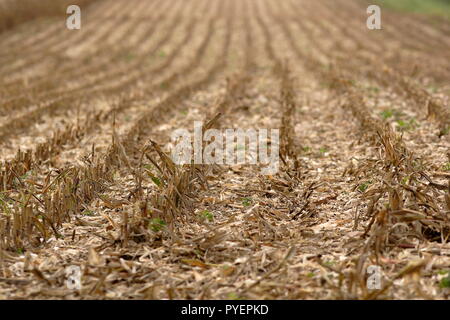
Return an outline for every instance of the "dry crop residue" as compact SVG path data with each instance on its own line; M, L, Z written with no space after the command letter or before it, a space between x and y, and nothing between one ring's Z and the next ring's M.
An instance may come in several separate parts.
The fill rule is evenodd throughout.
M26 23L29 27L11 25L0 38L0 298L121 299L447 299L449 294L450 248L450 117L448 76L450 72L448 24L436 25L404 14L384 12L382 31L369 31L365 25L366 9L359 1L191 0L99 0L83 9L83 26L78 32L60 28L61 20L47 15ZM170 157L171 134L178 128L193 128L194 121L203 121L203 129L250 128L280 129L280 168L277 174L263 176L259 165L174 165ZM367 289L367 268L373 264L382 268L381 288L374 290ZM67 287L66 267L80 266L82 289L74 290Z

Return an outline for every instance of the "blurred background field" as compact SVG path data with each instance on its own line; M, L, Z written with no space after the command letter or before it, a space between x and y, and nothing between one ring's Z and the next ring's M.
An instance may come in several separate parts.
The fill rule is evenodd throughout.
M375 3L395 10L401 11L405 11L417 13L421 13L438 16L442 16L450 19L450 0L376 0Z
M20 24L34 20L38 18L57 16L65 17L67 7L72 4L75 4L81 6L94 2L96 0L78 0L74 1L66 0L0 0L0 32L2 32L15 27Z
M23 23L31 21L37 18L45 18L55 16L65 16L67 6L71 4L76 4L80 6L84 6L97 0L79 0L75 1L63 0L0 0L0 33ZM430 15L438 17L450 19L450 0L365 0L370 4L377 4L385 8L391 9L396 11L418 13Z

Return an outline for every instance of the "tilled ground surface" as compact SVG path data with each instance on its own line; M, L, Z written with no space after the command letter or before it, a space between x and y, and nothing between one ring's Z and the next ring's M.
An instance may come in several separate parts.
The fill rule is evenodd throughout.
M34 21L0 35L0 298L130 299L447 299L450 292L445 286L450 268L450 107L450 47L449 24L438 25L421 18L383 11L383 30L371 31L366 28L366 9L361 1L335 0L318 1L232 0L99 0L83 10L83 27L78 31L65 30L57 18ZM195 121L202 121L205 128L280 129L280 168L275 175L262 175L262 165L174 165L169 158L172 132L183 127L192 130ZM81 267L81 289L69 289L66 270L70 266ZM368 289L368 266L381 267L381 289Z

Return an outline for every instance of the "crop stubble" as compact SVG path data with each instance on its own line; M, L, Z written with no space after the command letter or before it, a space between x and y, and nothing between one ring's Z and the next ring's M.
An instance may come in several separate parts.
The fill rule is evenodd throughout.
M0 47L2 81L0 134L2 147L0 171L0 297L181 298L364 298L445 298L447 293L439 288L437 271L449 268L450 205L449 174L442 168L450 162L448 131L449 112L445 73L448 68L448 38L443 31L420 20L413 26L409 16L397 21L388 15L388 31L375 33L364 30L360 4L344 2L276 1L153 1L148 5L136 0L115 2L97 1L87 9L86 32L67 37L67 30L57 31L58 20L32 34L14 35L14 28L3 36L11 51ZM281 128L280 173L261 177L258 167L245 165L232 167L197 165L174 166L166 150L172 130L191 126L194 120L204 120L204 128ZM64 286L64 267L73 264L83 267L83 289L73 292ZM382 290L367 291L364 270L371 264L381 265L385 276ZM403 112L383 119L380 114L390 108ZM70 48L76 48L76 59L69 60ZM47 73L57 62L58 74ZM404 126L406 119L419 122ZM430 82L438 91L430 92ZM414 74L411 65L418 64Z

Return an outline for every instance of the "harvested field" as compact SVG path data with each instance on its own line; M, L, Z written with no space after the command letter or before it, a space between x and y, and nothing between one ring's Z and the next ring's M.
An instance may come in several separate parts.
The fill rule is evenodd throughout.
M14 1L0 0L0 22L0 55L0 299L449 299L450 287L450 22L442 17L432 23L429 17L383 9L381 30L367 29L367 2L355 0L187 0L111 0L81 1L82 29L66 30L64 4L40 11L13 5ZM279 129L279 167L266 175L263 163L232 164L191 162L177 165L171 156L175 144L173 133L182 128L192 132L197 121L202 121L202 130L249 129ZM377 266L381 272L381 286L368 288L369 266ZM80 288L69 287L67 268L81 269ZM265 139L272 153L278 148L273 135ZM233 151L247 148L235 141Z

